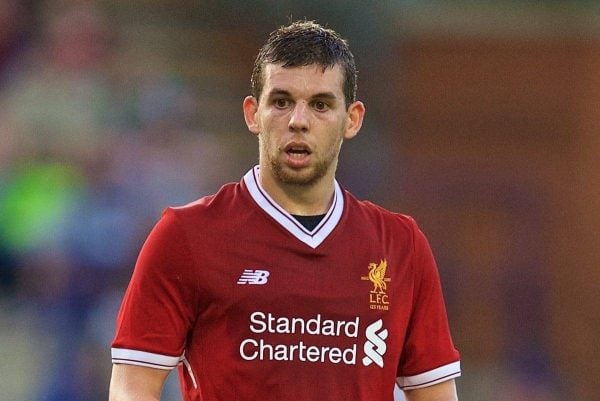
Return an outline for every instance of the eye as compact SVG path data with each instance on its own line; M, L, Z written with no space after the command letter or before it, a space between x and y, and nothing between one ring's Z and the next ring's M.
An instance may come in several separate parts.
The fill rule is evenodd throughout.
M290 102L288 99L282 98L276 98L278 99L274 99L273 103L276 108L283 109L287 108L289 106Z
M318 111L324 111L328 110L329 107L328 104L322 101L315 101L313 104L314 109Z

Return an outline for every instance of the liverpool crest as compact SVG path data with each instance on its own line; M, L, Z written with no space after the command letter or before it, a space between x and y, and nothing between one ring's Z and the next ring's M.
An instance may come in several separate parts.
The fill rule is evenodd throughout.
M373 284L373 288L370 292L369 297L370 309L389 310L389 299L387 293L387 283L391 280L389 277L385 277L387 268L387 261L383 259L378 263L369 263L368 267L369 271L368 276L361 277L361 280L369 281Z

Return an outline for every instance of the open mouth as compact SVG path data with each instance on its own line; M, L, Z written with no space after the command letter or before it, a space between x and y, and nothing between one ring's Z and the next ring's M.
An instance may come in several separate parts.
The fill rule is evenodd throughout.
M290 158L295 159L301 159L311 154L311 153L308 147L301 145L290 145L285 148L285 152Z
M306 150L302 149L292 149L286 152L292 159L301 159L310 154L311 153Z
M304 168L308 166L311 160L311 154L312 152L309 146L301 142L292 142L287 144L284 149L286 156L286 163L288 167L295 169L300 169Z

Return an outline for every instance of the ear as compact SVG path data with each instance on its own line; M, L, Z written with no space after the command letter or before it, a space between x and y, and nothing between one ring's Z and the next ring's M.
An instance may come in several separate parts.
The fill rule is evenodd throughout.
M258 135L260 131L259 123L258 122L256 116L258 109L258 103L256 98L252 96L246 96L243 102L243 110L245 121L250 132L256 135Z
M348 107L347 114L347 126L344 135L344 139L350 139L356 136L362 126L363 121L365 113L365 107L363 103L359 101L355 101Z

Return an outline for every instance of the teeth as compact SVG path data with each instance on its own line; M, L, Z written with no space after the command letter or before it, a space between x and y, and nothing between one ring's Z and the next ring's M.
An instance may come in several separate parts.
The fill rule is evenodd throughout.
M290 147L285 150L285 151L291 158L299 160L309 155L310 151L303 146L299 147L292 147L295 145L291 145Z

